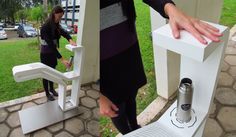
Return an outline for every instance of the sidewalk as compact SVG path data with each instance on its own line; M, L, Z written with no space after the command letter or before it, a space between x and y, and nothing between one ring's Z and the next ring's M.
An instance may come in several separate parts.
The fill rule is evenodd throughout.
M49 127L40 130L26 135L23 135L20 124L18 113L19 110L25 109L29 107L41 104L46 102L47 100L43 92L42 93L28 97L26 97L8 102L0 103L0 137L25 137L23 136L30 137L79 137L99 137L99 123L98 104L99 92L98 94L99 87L95 84L91 84L86 86L82 87L80 94L80 103L79 108L83 113L83 114L53 125Z

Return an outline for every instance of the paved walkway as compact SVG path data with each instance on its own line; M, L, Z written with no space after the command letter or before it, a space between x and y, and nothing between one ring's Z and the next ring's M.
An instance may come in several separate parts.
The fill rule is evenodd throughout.
M204 137L236 137L236 29L235 29L228 43L225 53L224 63L221 71L219 80L216 93L214 100L214 103L211 108L210 115L208 119L204 133Z
M98 91L100 87L95 84L92 84L82 87L80 94L80 104L79 108L83 113L83 114L73 118L64 121L43 129L37 131L26 135L23 135L20 124L18 113L19 110L25 109L29 107L41 104L46 102L47 100L44 94L40 94L32 97L27 97L8 102L0 103L0 137L25 137L23 136L30 137L99 137L99 128L98 99L99 95Z

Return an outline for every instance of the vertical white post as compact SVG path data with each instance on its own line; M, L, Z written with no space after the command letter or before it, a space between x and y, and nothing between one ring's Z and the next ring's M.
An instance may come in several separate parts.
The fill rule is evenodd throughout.
M208 21L211 22L217 23L219 22L222 9L223 5L223 0L197 0L199 1L197 7L196 13L196 17L202 20Z
M84 48L84 62L87 62L84 64L84 68L81 72L81 74L85 75L87 77L83 77L81 83L87 83L89 82L98 80L99 76L99 32L100 34L99 27L100 22L99 9L99 0L80 0L80 6L79 21L78 28L77 43L78 45L82 45Z
M58 99L58 103L62 110L64 111L66 108L65 109L66 97L66 87L60 84L58 84L58 94L59 92Z
M196 13L198 9L198 2L202 0L190 0L192 1L186 0L188 1L184 0L173 0L178 8L180 9L185 13L193 17L196 17Z
M74 56L74 67L73 69L74 73L80 74L80 76L79 78L72 80L72 85L71 96L71 100L73 104L73 105L78 106L79 102L79 95L81 83L80 84L82 76L81 75L82 75L81 71L82 73L81 69L83 68L83 50L81 47L80 50L76 51L78 50L75 51Z
M178 87L178 82L180 69L179 68L180 60L180 56L177 54L173 52L167 50L158 46L155 46L154 42L153 45L153 49L154 55L155 61L154 59L155 67L155 72L157 89L158 95L162 97L168 99L176 90L177 85ZM155 30L164 25L167 23L167 20L164 18L154 10L151 8L150 7L151 19L151 25L152 31Z
M204 130L206 122L206 119L205 119L200 126L193 137L202 137Z

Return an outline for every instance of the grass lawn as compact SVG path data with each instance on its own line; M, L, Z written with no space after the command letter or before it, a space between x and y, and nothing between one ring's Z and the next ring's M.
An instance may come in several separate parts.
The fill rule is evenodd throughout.
M37 46L35 46L36 39L22 39L18 40L12 40L0 41L0 102L11 100L17 98L26 96L31 95L38 92L42 92L43 90L42 84L40 79L32 80L24 82L18 83L15 82L13 78L12 72L12 68L17 65L25 64L35 62L39 62L39 50ZM70 57L71 53L65 49L62 45L66 45L66 41L65 39L61 39L60 44L61 42L61 54L66 58ZM65 71L65 69L59 61L59 64L57 68L61 71Z
M224 5L222 10L222 14L220 20L220 24L221 24L231 27L236 24L236 1L234 0L224 0Z
M137 105L138 113L139 113L157 97L156 91L155 80L154 66L153 53L152 44L149 36L151 31L150 24L150 18L149 7L142 2L142 0L135 0L135 4L137 15L137 19L136 24L142 55L143 62L144 64L145 70L148 80L148 84L140 90L137 99ZM235 24L236 24L236 4L235 0L224 0L224 5L221 18L220 23L221 24L231 27ZM102 117L100 119L100 131L102 135L102 137L114 137L118 133L117 131L111 123L111 122L108 118Z

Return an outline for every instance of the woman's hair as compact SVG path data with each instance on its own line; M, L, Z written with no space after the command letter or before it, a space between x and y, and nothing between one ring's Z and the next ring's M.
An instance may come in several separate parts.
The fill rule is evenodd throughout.
M55 19L55 14L62 13L64 14L64 11L62 7L60 6L55 6L52 10L46 22L46 23L51 22L49 23L53 23Z
M59 23L55 23L55 14L62 13L64 14L64 11L62 7L60 6L55 6L52 10L48 18L45 23L46 24L50 24L53 28L54 26L59 33L60 33L59 27L60 27Z

